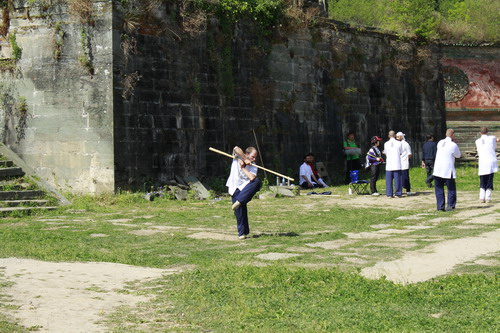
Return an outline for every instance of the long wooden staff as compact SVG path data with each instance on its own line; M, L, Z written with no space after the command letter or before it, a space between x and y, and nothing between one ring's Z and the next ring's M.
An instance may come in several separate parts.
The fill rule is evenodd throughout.
M292 181L294 181L294 179L290 177L286 176L271 170L252 163L252 165L258 168L276 175L289 180ZM234 156L226 153L224 152L211 147L209 147L209 150L225 156L233 159L238 158Z

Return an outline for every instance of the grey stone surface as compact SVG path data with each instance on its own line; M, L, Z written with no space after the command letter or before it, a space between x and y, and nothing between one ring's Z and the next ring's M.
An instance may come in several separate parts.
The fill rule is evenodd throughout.
M265 200L266 199L275 198L277 193L275 192L268 191L268 192L261 193L258 198L261 199Z
M188 176L184 177L184 181L190 186L191 190L195 191L199 199L203 199L201 200L207 199L211 196L209 192L205 187L196 177Z
M123 30L124 11L117 2L114 7L111 0L95 0L93 5L96 10L95 25L83 25L68 14L66 5L54 6L46 19L32 12L32 20L25 19L21 1L10 20L24 54L14 73L0 72L0 82L8 84L14 98L26 97L29 115L23 138L18 138L16 131L17 119L0 118L4 143L19 154L43 179L67 191L93 193L125 189L143 189L146 183L161 184L177 176L192 175L204 181L205 177L220 176L229 164L227 160L207 151L210 146L229 152L235 144L243 147L255 145L252 129L256 133L263 159L269 168L281 173L298 169L302 156L314 147L315 158L324 162L329 174L343 167L342 141L347 131L356 131L363 152L368 149L369 138L374 135L384 137L390 129L404 130L412 146L414 161L418 161L424 133L443 134L445 127L443 84L439 78L439 50L435 45L419 46L416 42L400 40L397 36L359 31L341 26L318 25L320 40L307 29L287 33L286 42L257 40L250 24L240 24L230 42L230 55L224 53L224 45L213 45L212 40L225 41L215 20L211 20L206 31L191 35L174 28L157 31L179 31L180 39L168 32L156 34L143 27L134 33ZM54 26L59 22L64 31L64 41L60 60L54 58ZM153 20L176 26L166 2L162 2ZM137 52L125 55L121 43L125 37L137 43ZM84 68L77 59L84 54L91 55L93 72ZM81 44L82 28L85 29L85 47ZM268 52L259 52L260 43ZM429 54L424 59L416 54Z
M177 186L169 186L169 188L172 192L173 190L174 195L177 200L186 200L188 195L188 191L186 190L184 190Z
M28 114L24 137L18 137L20 125L19 119L0 119L2 126L6 124L8 129L2 137L3 142L18 154L41 178L58 187L78 193L112 191L114 187L113 134L112 65L112 42L110 37L112 14L110 1L93 1L93 5L99 10L93 27L84 27L67 14L67 9L63 3L50 10L50 16L45 13L38 13L36 8L30 8L30 20L25 16L23 6L27 6L27 2L16 2L16 11L11 13L11 32L15 32L18 44L23 50L22 56L14 73L0 72L0 81L10 88L10 94L14 99L25 98L28 108ZM82 28L86 29L89 55L94 67L93 75L81 66L78 59L84 52L81 42ZM54 40L56 22L64 32L64 38L60 60L54 58L55 47Z
M277 194L287 197L294 197L295 195L292 190L293 189L285 186L271 186L269 187L271 191L276 193Z
M280 260L287 259L295 257L300 256L300 254L288 253L266 253L264 254L260 254L256 256L257 258L267 260Z

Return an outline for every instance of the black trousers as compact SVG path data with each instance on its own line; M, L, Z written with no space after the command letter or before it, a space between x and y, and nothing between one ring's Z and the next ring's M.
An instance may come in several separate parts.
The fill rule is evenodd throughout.
M376 165L370 165L370 171L371 175L370 182L370 189L371 193L375 193L378 192L376 187L376 183L379 177L380 171L380 164Z
M481 175L480 178L480 188L485 189L489 189L493 190L493 187L494 173L490 173L492 174L485 175Z
M426 184L430 185L434 179L433 173L434 165L435 160L424 160L425 165L426 169L427 176L426 180Z

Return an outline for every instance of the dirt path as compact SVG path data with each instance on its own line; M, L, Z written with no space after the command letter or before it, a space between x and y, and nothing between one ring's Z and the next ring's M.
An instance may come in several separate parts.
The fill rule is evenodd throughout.
M485 233L477 237L469 237L442 242L431 245L420 251L409 252L400 259L389 262L380 262L372 267L365 268L360 272L364 277L377 279L384 276L391 281L404 284L425 281L438 276L448 273L457 265L474 259L480 256L494 253L500 251L500 229L491 232Z
M65 333L81 333L105 332L106 328L99 323L105 314L110 313L116 306L125 305L131 306L148 299L134 295L118 293L117 290L123 288L128 281L141 280L141 281L159 277L166 274L171 274L176 271L131 266L122 264L104 263L88 263L46 262L28 259L0 258L0 268L6 280L15 283L4 291L12 296L12 304L20 308L9 313L22 325L40 332Z

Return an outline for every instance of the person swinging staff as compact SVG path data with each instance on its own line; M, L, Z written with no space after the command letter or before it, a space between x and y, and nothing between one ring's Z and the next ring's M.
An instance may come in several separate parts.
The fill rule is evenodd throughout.
M257 156L257 150L253 147L249 147L244 151L236 145L233 150L233 154L236 158L232 162L230 174L226 184L228 191L232 198L232 208L236 217L238 234L239 239L243 239L247 238L250 232L248 218L247 204L251 201L253 197L260 189L262 185L261 181L257 176L258 168L252 164L255 160Z

